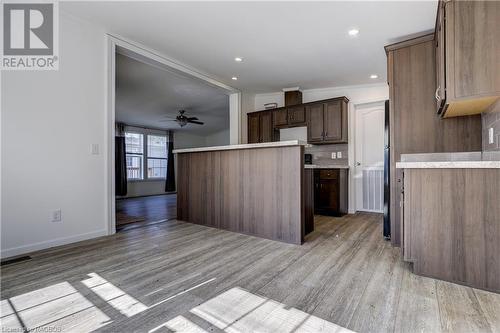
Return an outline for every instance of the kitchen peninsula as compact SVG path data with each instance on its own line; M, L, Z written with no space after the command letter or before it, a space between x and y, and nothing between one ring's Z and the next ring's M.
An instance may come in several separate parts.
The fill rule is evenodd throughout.
M313 210L305 208L312 206L308 192L312 191L312 181L306 181L306 172L304 168L304 143L297 140L288 141L173 150L177 157L177 218L183 221L295 244L302 244L306 230L310 231L313 227Z

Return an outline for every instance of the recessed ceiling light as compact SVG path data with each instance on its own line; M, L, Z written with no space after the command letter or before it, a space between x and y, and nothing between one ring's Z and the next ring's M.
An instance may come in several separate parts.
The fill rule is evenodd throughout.
M237 62L241 62L244 60L240 57L235 57L234 61L235 60Z
M348 34L351 36L357 36L359 34L359 30L357 29L352 29L348 31Z
M238 78L234 76L233 75L232 80L236 80L234 81L238 80Z
M374 74L370 75L370 78L373 79L377 79L378 77L378 75Z

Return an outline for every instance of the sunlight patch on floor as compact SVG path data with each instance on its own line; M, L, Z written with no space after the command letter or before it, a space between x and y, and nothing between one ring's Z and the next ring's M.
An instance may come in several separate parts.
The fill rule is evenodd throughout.
M207 333L207 331L203 329L186 318L182 316L178 316L174 318L163 324L148 331L148 333L161 332L165 329L169 331L176 332L203 333Z
M82 283L94 292L105 301L121 313L128 317L135 315L148 309L148 307L122 290L95 273L89 273L90 278L82 281Z
M0 326L2 330L15 331L32 330L36 329L40 331L52 328L59 328L65 331L70 331L77 326L79 331L91 331L110 323L110 318L96 307L67 282L60 283L7 299L1 301L1 313Z
M330 332L347 333L353 331L309 314L294 308L287 308L286 305L264 297L253 294L243 289L237 287L229 290L192 309L190 312L228 333L245 332Z

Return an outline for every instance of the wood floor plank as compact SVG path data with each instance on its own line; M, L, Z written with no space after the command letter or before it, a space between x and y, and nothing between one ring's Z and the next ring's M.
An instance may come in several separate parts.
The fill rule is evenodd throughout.
M359 213L338 218L322 216L315 216L315 231L306 237L306 242L299 246L176 221L129 230L111 236L32 253L32 260L4 266L0 272L2 316L0 326L10 328L44 329L51 325L62 326L63 331L98 332L167 332L182 329L200 332L221 332L216 317L237 321L225 323L227 330L298 331L374 332L378 331L403 332L499 332L500 295L413 275L410 266L401 261L399 250L391 247L382 237L382 219L380 214ZM214 309L231 309L236 301L229 295L240 295L245 299L264 303L254 309L250 307L228 316ZM193 309L213 312L209 316Z
M485 316L477 298L472 288L465 287L460 285L438 280L436 283L437 287L437 295L439 304L441 320L441 325L443 332L464 333L472 333L476 332L487 333L493 332L490 325Z
M415 332L441 332L441 326L439 314L439 306L436 293L436 281L433 279L416 275L411 273L410 269L405 269L404 271L398 307L398 313L395 322L395 332L406 332L410 333Z

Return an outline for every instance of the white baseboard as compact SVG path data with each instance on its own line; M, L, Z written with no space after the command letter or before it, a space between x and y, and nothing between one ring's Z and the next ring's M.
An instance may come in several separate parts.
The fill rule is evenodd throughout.
M65 245L77 242L94 238L108 235L108 231L105 229L103 230L81 234L69 237L59 238L52 240L40 242L2 250L0 252L0 256L2 259L32 252L40 250L46 249L57 246Z

